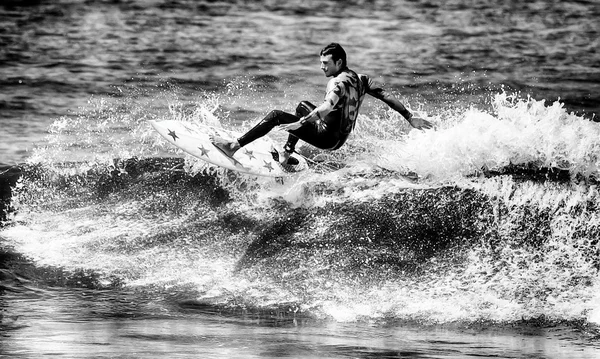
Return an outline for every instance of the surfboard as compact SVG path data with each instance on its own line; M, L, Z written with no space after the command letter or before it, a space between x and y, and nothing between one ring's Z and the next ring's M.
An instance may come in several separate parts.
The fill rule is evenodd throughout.
M237 151L232 157L226 156L210 142L210 136L217 136L227 139L235 140L242 135L234 131L201 124L171 120L158 121L150 120L149 122L160 135L170 143L196 158L217 166L242 173L259 176L272 177L288 177L309 168L304 158L293 156L300 162L296 165L283 165L276 160L281 154L282 150L278 148L271 139L265 136L251 143Z

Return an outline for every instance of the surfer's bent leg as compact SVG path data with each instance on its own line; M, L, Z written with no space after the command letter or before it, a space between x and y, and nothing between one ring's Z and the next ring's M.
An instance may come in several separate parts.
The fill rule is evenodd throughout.
M332 150L340 147L347 136L339 132L341 120L341 112L337 109L326 115L321 124L314 122L309 122L297 129L289 131L290 135L287 145L293 150L298 139L302 140L307 143L320 149ZM297 108L297 114L305 116L313 110L315 106L303 100Z
M238 142L241 147L243 147L259 138L264 136L277 126L284 124L294 123L300 119L296 116L279 110L273 110L260 122L254 127L238 139Z
M259 138L264 136L277 126L291 123L299 121L301 117L305 116L316 107L309 102L303 100L298 106L296 110L296 115L291 114L278 110L273 110L260 122L250 130L239 138L236 145L243 147ZM315 123L307 123L298 129L289 131L290 135L284 149L289 153L293 152L298 141L300 139L320 149L331 149L338 148L341 141L342 136L331 128L327 129L327 125L324 129ZM331 126L337 128L340 120L338 111L335 111L325 118L325 122L337 125Z
M296 117L301 118L308 115L316 106L308 101L301 101L296 108ZM295 151L295 147L300 138L290 133L287 141L284 147L284 150L289 153L293 153Z

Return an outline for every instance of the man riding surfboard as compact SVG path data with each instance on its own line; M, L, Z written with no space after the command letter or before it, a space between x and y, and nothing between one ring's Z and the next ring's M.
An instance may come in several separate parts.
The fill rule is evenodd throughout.
M346 53L342 46L336 43L331 43L322 49L320 53L321 69L327 77L331 77L328 83L324 102L318 107L304 100L299 104L295 115L278 110L273 110L258 124L236 140L232 141L217 137L212 138L213 144L227 156L232 157L236 151L268 133L277 126L288 131L289 135L281 162L287 164L290 156L294 151L297 143L300 139L320 149L335 150L342 146L351 132L354 128L360 107L366 94L382 101L399 113L416 129L429 129L434 126L428 121L412 114L404 105L381 87L377 85L366 75L358 74L347 67Z

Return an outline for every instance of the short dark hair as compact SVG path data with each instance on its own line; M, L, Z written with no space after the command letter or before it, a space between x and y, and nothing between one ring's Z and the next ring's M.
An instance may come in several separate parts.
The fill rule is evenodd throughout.
M331 55L334 62L336 62L341 59L342 61L342 68L348 67L347 66L347 58L345 50L342 47L339 43L330 43L330 44L326 46L321 50L320 55L320 56L324 56Z

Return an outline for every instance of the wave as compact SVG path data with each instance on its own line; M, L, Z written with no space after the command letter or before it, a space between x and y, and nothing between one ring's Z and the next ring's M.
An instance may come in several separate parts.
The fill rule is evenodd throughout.
M62 118L52 126L50 146L39 149L21 169L23 174L13 190L10 219L1 232L5 242L40 265L57 267L74 272L94 272L96 286L115 284L177 296L182 308L197 308L207 304L236 310L240 308L271 309L340 321L363 320L409 321L423 323L512 323L525 321L598 323L600 319L599 262L598 165L598 125L566 112L559 103L551 104L499 94L494 97L494 111L489 113L472 108L454 115L441 114L429 116L437 125L437 131L410 131L395 114L386 112L361 116L356 135L337 153L320 153L303 147L302 153L318 161L310 173L284 182L243 176L211 167L176 152L146 128L145 120L157 116L140 104L97 102L94 109L74 119ZM169 116L182 120L208 122L220 115L216 98L208 98L193 106L170 105ZM237 129L246 125L222 121L222 125ZM67 161L73 151L88 157Z

